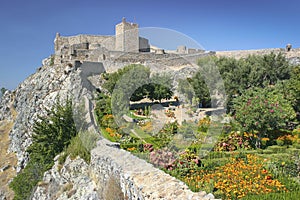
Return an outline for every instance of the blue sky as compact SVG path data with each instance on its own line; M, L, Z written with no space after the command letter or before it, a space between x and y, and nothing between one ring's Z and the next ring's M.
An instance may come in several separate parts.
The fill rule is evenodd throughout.
M208 50L225 50L271 48L283 47L289 42L295 47L300 47L300 0L254 0L250 1L236 0L186 0L182 1L174 0L170 1L152 0L103 1L95 0L2 0L0 4L0 60L0 87L13 89L40 66L43 59L54 53L53 40L57 31L64 35L91 34L114 35L114 24L121 21L122 17L126 17L128 21L134 21L142 27L158 27L172 29L183 33L192 38Z

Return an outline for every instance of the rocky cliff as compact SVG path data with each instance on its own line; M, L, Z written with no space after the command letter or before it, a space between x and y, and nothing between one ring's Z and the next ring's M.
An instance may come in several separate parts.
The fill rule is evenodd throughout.
M91 109L92 105L90 101L92 98L94 87L86 78L92 74L98 74L104 71L104 67L99 66L96 70L95 67L87 68L86 67L94 64L92 63L83 63L80 69L73 67L61 65L50 65L51 58L48 58L43 61L43 66L38 69L35 74L31 75L12 92L7 91L2 98L0 104L0 121L7 121L13 124L9 131L9 146L5 147L3 145L1 148L7 148L7 153L15 153L17 164L7 163L3 164L9 166L18 173L23 169L28 160L28 156L25 150L32 142L31 138L33 125L39 115L44 115L46 110L52 107L58 96L62 101L68 97L72 98L75 105L84 104L87 109ZM86 119L87 128L94 128L94 126L91 114L86 112L85 121ZM8 184L6 181L4 185Z

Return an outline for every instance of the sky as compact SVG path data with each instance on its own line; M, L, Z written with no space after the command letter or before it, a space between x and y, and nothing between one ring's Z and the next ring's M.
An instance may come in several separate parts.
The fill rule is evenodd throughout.
M253 0L249 1L237 0L174 0L170 1L154 0L110 0L106 1L90 0L0 0L0 87L14 89L29 75L35 73L36 69L42 65L42 60L54 53L54 39L57 32L64 36L83 34L114 35L114 27L124 17L129 21L138 23L140 27L158 27L176 31L191 38L207 50L214 51L271 48L284 48L287 43L291 43L295 49L300 47L300 0Z

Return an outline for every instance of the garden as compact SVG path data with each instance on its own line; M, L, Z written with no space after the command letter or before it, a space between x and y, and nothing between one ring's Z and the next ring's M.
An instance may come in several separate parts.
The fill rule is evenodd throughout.
M170 88L171 78L165 74L152 76L152 80L135 90L126 101L126 97L114 96L114 90L118 82L122 78L122 82L129 85L131 80L123 78L128 73L142 73L147 77L151 76L149 68L139 65L130 65L114 73L103 75L104 85L103 90L98 94L95 112L103 136L111 141L120 143L122 148L145 160L187 184L193 192L204 191L208 193L213 193L216 198L229 199L298 199L300 195L300 128L299 124L300 74L300 67L289 64L283 55L271 54L262 56L250 56L244 59L222 58L211 58L218 68L223 79L227 95L225 121L221 123L215 123L214 118L209 113L195 120L179 120L175 112L184 105L186 112L194 114L198 108L199 103L205 107L211 107L209 93L203 77L200 72L188 79L179 81L178 90L189 100L184 103L177 97L173 97L173 93ZM112 109L117 98L123 99L124 105L120 102L117 107L121 109L117 113ZM194 92L193 94L187 88L187 84L191 85ZM133 103L148 99L147 103ZM129 106L125 106L126 102L130 102ZM164 121L162 125L156 121ZM206 61L200 60L199 65ZM143 76L131 74L135 77ZM158 114L164 117L159 118Z

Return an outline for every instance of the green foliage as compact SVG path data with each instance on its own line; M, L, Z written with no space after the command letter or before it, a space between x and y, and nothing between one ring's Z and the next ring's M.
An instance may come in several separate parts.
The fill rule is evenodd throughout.
M64 147L68 146L72 137L76 136L77 132L75 124L73 118L73 108L71 99L66 101L65 105L62 105L58 99L56 105L50 110L49 110L47 115L42 117L40 116L38 121L35 122L33 129L34 133L33 137L33 144L27 149L30 155L30 159L36 162L48 163L50 168L53 163L53 158L58 154L63 151Z
M44 163L41 163L29 161L29 162L23 171L17 175L9 185L10 188L13 189L14 193L15 193L14 200L21 200L28 199L31 194L33 189L36 185L42 178L43 174L47 169L45 167Z
M117 72L105 75L106 81L103 86L108 90L110 94L113 94L114 89L121 89L125 96L120 98L130 99L132 101L138 101L142 99L147 97L153 100L157 100L161 101L163 99L170 99L174 93L170 90L171 84L171 80L172 80L170 76L166 74L155 74L150 79L150 69L141 65L129 65L121 69L120 68ZM121 81L118 85L118 81ZM118 92L114 92L117 93L120 95Z
M297 66L293 68L291 72L291 77L290 79L283 82L281 82L278 84L276 86L281 93L283 93L285 98L290 101L295 111L298 115L298 121L300 121L300 66Z
M192 86L189 82L188 80L192 81L190 80L192 79L179 79L178 85L178 89L179 93L183 94L191 105L192 103L192 99L195 95L195 94L194 90Z
M284 98L282 94L271 88L251 88L246 91L239 97L234 100L234 111L235 109L234 117L236 121L240 124L243 131L250 132L257 131L259 138L266 135L271 130L277 130L281 128L286 126L286 123L295 117L295 113L290 103Z
M50 64L48 65L53 66L54 65L54 61L55 57L53 54L50 59Z
M267 55L251 55L244 59L237 60L233 58L229 58L223 57L215 60L216 64L218 67L224 82L227 95L227 107L230 111L232 107L232 100L237 96L242 95L243 91L251 87L259 87L263 88L269 85L274 85L281 80L286 80L290 78L290 70L291 68L288 62L282 54L277 54L272 53Z
M100 93L97 98L96 101L96 107L94 111L96 115L99 126L103 124L102 120L105 115L109 115L112 114L111 105L111 98L109 96L102 93Z
M277 200L298 200L300 195L300 190L296 191L287 192L279 193L274 193L264 194L247 196L241 199L244 200Z
M116 83L114 90L111 97L111 102L113 113L118 121L121 121L122 116L128 112L129 108L129 102L131 97L134 96L134 93L138 88L148 84L149 83L150 69L141 65L130 65L130 70L123 74Z
M4 93L8 90L6 88L2 87L0 91L0 98L3 94L4 96Z
M214 70L219 70L224 83L227 96L227 108L229 112L233 106L232 101L236 96L240 96L243 92L245 90L251 87L258 87L263 88L270 85L274 85L282 80L288 80L290 77L290 73L291 67L288 62L282 54L277 54L272 53L267 55L252 55L242 59L237 59L224 57L218 58L214 57L208 58L203 58L198 61L198 64L202 70L198 72L191 78L179 81L179 86L178 88L180 93L185 94L186 98L190 101L194 95L200 99L200 103L202 103L203 107L209 107L211 101L210 96L210 92L221 89L221 81ZM293 86L296 92L296 87L290 84L291 89ZM300 81L295 78L294 82Z
M43 117L40 116L38 120L35 123L33 130L34 132L32 145L28 148L28 152L30 156L30 160L22 172L17 175L10 184L10 187L14 190L15 194L14 199L18 200L19 199L21 200L29 198L33 188L42 178L44 172L51 168L53 165L53 161L54 157L58 154L69 144L72 137L76 136L77 133L74 121L73 120L73 113L72 104L71 100L67 99L66 103L62 105L58 98L56 103L51 110L47 110L47 115Z
M118 81L122 79L122 83L126 84L130 82L130 81L134 81L133 78L136 79L140 76L138 75L145 74L147 78L148 77L150 76L150 69L141 65L132 64L132 65L125 66L124 68L120 69L116 72L104 75L106 80L106 81L103 86L106 90L107 89L110 94L112 94L116 86ZM129 87L135 86L130 84L128 86ZM134 71L137 70L139 71Z
M172 80L170 76L166 74L160 74L162 75L156 74L151 77L151 82L147 88L148 97L153 101L154 100L159 100L160 103L162 99L169 99L172 97L173 93L170 88L172 87Z
M214 82L214 78L212 74L213 74L210 70L215 68L211 66L210 67L211 62L205 58L199 60L198 64L202 69L203 70L197 72L192 78L183 79L179 80L178 87L178 91L182 94L184 94L190 104L194 103L192 102L193 98L198 100L197 101L199 102L193 102L197 104L201 103L203 107L209 107L211 102L210 93L208 86L212 87L209 89L214 89L215 85L211 82ZM210 71L207 74L206 71Z
M186 149L186 150L180 153L179 154L176 160L175 160L168 166L167 167L172 171L169 171L170 174L174 176L178 176L185 177L187 174L192 173L196 170L201 169L199 168L202 164L202 161L201 163L200 159L196 153L191 151L188 149Z
M88 163L90 163L91 156L90 153L92 149L96 146L96 142L99 137L96 133L88 132L80 132L78 135L72 138L69 145L62 155L59 159L59 163L62 164L64 164L63 163L69 154L71 159L75 159L78 156L83 159Z

